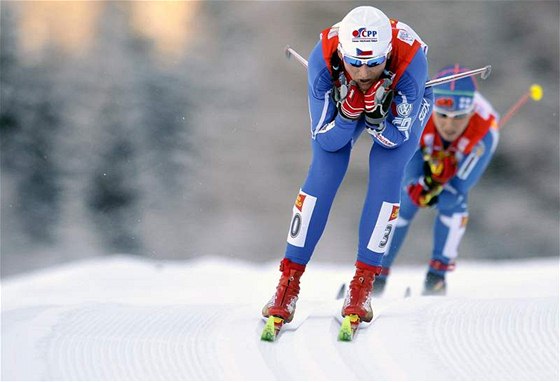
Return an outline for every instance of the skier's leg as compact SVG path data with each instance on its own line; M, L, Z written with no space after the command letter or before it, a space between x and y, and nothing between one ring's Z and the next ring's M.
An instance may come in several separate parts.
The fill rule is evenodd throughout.
M405 168L417 150L420 137L427 121L424 117L431 114L432 100L431 89L423 100L423 105L428 105L422 118L417 118L412 124L410 130L406 132L407 138L400 146L389 149L374 143L370 151L369 162L369 182L360 222L356 270L343 306L343 316L358 314L362 320L371 316L371 293L376 276L381 273L383 256L389 245L389 241L394 230L399 213L401 186L404 178Z
M312 140L313 157L307 178L299 193L293 208L293 214L288 235L286 254L280 265L281 276L275 293L271 299L263 308L262 313L265 317L274 316L283 318L286 322L290 322L294 315L300 289L300 279L319 239L324 229L333 200L347 169L351 150L351 143L336 152L329 152L322 149L316 141Z
M399 211L399 216L396 222L395 227L389 240L387 253L383 256L382 265L382 270L380 275L376 277L374 284L374 295L379 296L383 293L387 279L390 273L390 267L399 253L402 245L407 235L410 225L418 210L418 208L410 199L404 186L401 190L401 203Z
M296 200L294 207L288 235L285 257L296 263L305 265L309 262L316 245L323 233L334 198L347 170L351 151L351 142L337 152L329 152L322 149L316 141L312 140L312 160L307 177Z
M396 226L397 218L399 216L401 185L404 173L405 167L415 151L418 140L411 135L410 139L398 148L387 150L378 145L373 145L370 154L369 184L360 223L360 234L357 260L373 266L381 266L385 251L389 248L389 241ZM412 208L407 207L406 215L410 220L415 212Z
M389 244L390 237L395 227L399 212L400 187L406 165L416 149L417 139L411 139L397 148L389 150L374 144L370 152L370 169L369 183L360 224L359 237L359 243L355 274L352 280L342 311L343 316L355 314L359 316L362 321L371 321L373 314L370 303L370 297L374 281L381 272L381 266L383 255Z
M465 232L468 219L468 214L467 195L460 195L445 191L439 195L437 207L438 211L434 227L434 246L428 272L426 278L424 292L426 294L437 294L444 295L446 289L445 278L446 272L453 270L455 265L455 260L458 255L458 248Z

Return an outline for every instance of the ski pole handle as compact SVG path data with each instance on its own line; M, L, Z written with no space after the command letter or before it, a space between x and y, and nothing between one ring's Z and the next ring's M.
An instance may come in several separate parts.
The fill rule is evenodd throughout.
M473 76L480 74L482 79L487 79L491 72L491 65L484 66L485 67L468 71L461 73L451 75L426 82L425 87L429 87L446 83L462 78ZM293 55L298 61L301 64L306 68L308 67L308 61L299 54L292 48L288 44L285 48L285 54L288 59Z

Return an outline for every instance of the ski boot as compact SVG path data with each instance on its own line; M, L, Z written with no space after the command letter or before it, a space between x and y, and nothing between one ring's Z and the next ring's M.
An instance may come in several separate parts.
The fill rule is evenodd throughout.
M378 277L375 277L373 285L372 296L377 298L381 297L384 291L386 284L388 275L389 275L390 268L382 268L381 272Z
M426 276L423 290L422 295L427 296L446 296L446 290L445 273L448 271L453 271L455 268L455 263L451 262L447 264L443 262L438 260L432 259L430 262L430 268Z
M360 321L369 322L373 319L373 312L371 306L371 297L373 285L376 275L380 274L382 267L378 266L372 266L359 261L357 261L355 274L351 282L342 310L342 316L358 316Z
M262 308L262 315L265 317L269 317L273 316L277 318L281 318L285 324L291 322L294 316L296 305L298 299L300 279L305 270L305 265L295 263L284 257L280 264L280 270L282 273L275 294L266 305Z
M446 292L446 287L445 276L441 275L429 271L426 275L423 292L422 293L423 296L445 296Z

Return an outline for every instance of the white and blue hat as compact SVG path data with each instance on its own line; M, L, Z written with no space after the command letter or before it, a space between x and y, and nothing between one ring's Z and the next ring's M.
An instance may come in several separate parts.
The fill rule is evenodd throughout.
M339 24L338 36L339 40L339 49L343 55L363 59L368 59L381 57L385 57L391 49L392 29L390 19L380 10L371 6L360 6L350 11Z
M434 111L445 114L452 115L465 114L474 110L474 98L477 87L476 80L472 77L466 77L433 87L434 99ZM441 69L436 76L435 79L465 72L470 69L461 67L457 64Z

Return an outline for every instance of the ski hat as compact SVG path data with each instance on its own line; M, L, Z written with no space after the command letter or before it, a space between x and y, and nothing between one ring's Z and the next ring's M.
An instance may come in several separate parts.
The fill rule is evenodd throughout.
M467 77L439 85L433 86L434 100L434 111L451 115L456 114L463 114L471 112L474 108L474 96L477 89L477 84L474 77ZM435 78L439 78L468 71L469 69L461 67L457 64L445 67L439 71Z
M360 6L350 11L342 20L339 24L338 34L339 42L339 49L343 55L364 59L386 56L391 51L392 30L390 20L383 12L376 8L371 6Z

